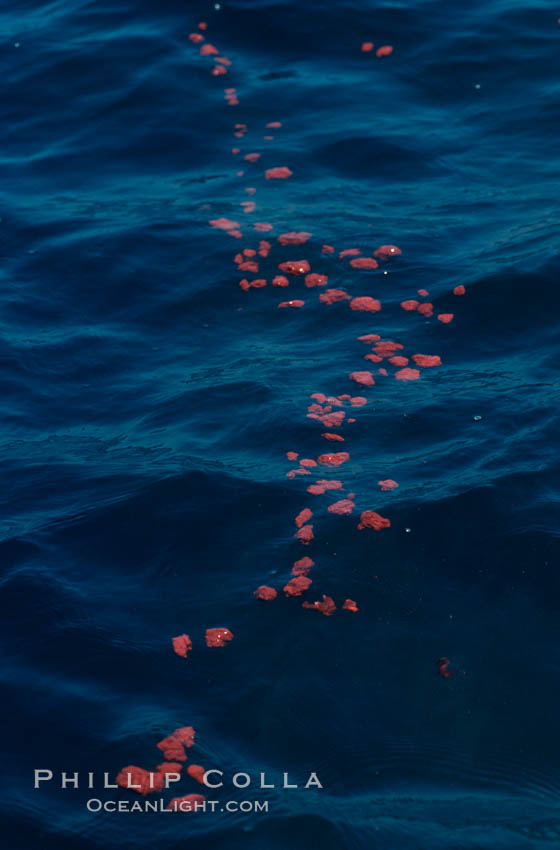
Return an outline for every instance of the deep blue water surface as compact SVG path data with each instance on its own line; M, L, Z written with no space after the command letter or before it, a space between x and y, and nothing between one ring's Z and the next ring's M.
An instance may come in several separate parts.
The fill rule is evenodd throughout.
M386 2L234 0L222 4L143 0L20 1L0 9L3 122L0 159L2 508L0 520L3 741L8 775L2 787L3 832L10 850L111 850L121 847L211 850L348 849L480 850L552 847L560 842L558 466L560 28L558 3L504 0ZM123 765L155 766L162 759L155 742L184 724L198 731L190 761L212 767L298 781L317 770L323 791L223 791L221 799L270 800L269 814L91 814L88 798L136 800L131 791L60 790L61 770L116 774ZM373 331L400 342L406 351L440 355L444 363L410 384L380 376L344 433L351 460L334 474L357 497L352 518L326 513L338 494L307 496L310 477L287 480L286 450L313 458L330 447L306 412L310 392L362 394L347 374L370 366L356 337ZM297 278L287 290L269 286L280 260L304 258L352 296L373 294L384 306L375 316L325 304ZM316 560L308 598L356 599L361 611L324 617L286 598L259 604L251 593L262 582L281 588L302 553ZM242 293L232 255L259 242L253 221L271 222L273 250L259 268L269 287ZM377 271L359 271L320 250L323 243L371 252L383 242L399 245L403 255ZM207 39L233 61L227 76L211 76L212 65L187 38L201 20L208 21ZM449 326L399 308L425 287L437 313L455 313ZM313 508L315 539L307 552L293 537L293 518L306 504ZM391 518L390 530L358 532L358 513L368 508ZM204 630L227 625L236 638L223 650L205 648ZM304 247L279 249L274 237L291 229L314 234ZM172 654L170 637L189 632L196 647L186 661ZM222 215L242 223L243 241L207 226ZM383 60L359 50L369 40L396 48ZM264 181L263 171L287 165L295 172L288 181ZM33 769L51 768L57 780L33 791ZM437 674L437 658L448 655L456 672L449 680ZM246 216L239 205L252 185L258 210ZM237 87L240 105L230 108L222 97L225 86ZM276 310L278 301L302 297L302 310ZM397 479L399 490L381 493L377 480ZM235 121L248 124L245 139L232 136ZM241 160L251 150L263 154L256 165ZM174 794L199 790L189 779ZM264 141L269 121L284 123Z

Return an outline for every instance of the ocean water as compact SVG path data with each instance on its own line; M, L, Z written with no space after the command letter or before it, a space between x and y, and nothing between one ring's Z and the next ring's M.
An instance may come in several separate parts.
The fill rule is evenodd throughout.
M148 847L244 850L373 848L419 850L553 847L560 841L558 582L558 395L560 231L558 227L560 6L550 2L369 2L127 2L20 2L0 9L3 121L0 162L2 486L0 586L5 775L1 798L3 833L10 850L87 850ZM151 769L164 760L156 742L187 724L197 731L188 762L224 771L225 785L213 800L269 801L269 812L130 813L87 810L88 799L145 801L132 791L84 787L88 772L113 778L128 764ZM362 359L371 350L356 338L373 332L404 347L396 355L437 354L443 362L412 381L395 380L396 366ZM365 406L334 403L347 417L338 429L306 416L314 394L365 396ZM288 289L270 285L280 262L304 259L329 282L314 289L292 275ZM305 459L343 450L351 456L342 465L288 478L290 450ZM365 257L386 243L403 252L371 270L354 269L338 252L357 247ZM382 309L374 314L320 301L326 287L380 300ZM312 585L303 597L284 597L293 562L305 555L313 558ZM255 274L238 271L233 256L265 239L272 247ZM224 76L188 37L204 21L204 39L232 61ZM307 547L294 538L294 516L308 506L315 537ZM235 636L225 648L206 648L205 629L226 626ZM390 529L357 530L366 509L390 519ZM300 607L325 595L338 605L334 617ZM172 653L171 638L186 632L194 645L186 660ZM290 230L312 234L306 244L281 246L276 237ZM345 489L311 496L310 483L338 479ZM333 515L326 507L355 493L352 515ZM433 317L400 308L409 298L433 303ZM202 791L188 776L161 798ZM280 591L274 602L257 601L252 592L263 583ZM208 223L221 217L238 223L241 239ZM61 771L80 773L81 787L61 789ZM370 369L376 385L362 388L347 376ZM253 783L243 791L230 784L235 772L249 773ZM52 770L53 779L33 788L34 769ZM267 168L291 169L287 180L264 179ZM242 277L268 280L266 288L240 289ZM449 657L453 676L438 675L439 658ZM301 787L314 770L324 788ZM398 489L381 491L378 480L398 481ZM327 442L321 435L335 430L345 443ZM235 88L238 105L224 100L225 88ZM277 303L296 299L304 307L279 309ZM341 609L346 597L356 601L358 613ZM299 789L280 788L284 771ZM260 773L276 788L260 789Z

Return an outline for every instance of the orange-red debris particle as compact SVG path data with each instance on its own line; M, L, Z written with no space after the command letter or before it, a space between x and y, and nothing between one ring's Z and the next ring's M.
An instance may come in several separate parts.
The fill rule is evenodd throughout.
M287 451L289 452L286 452L286 457L290 460L294 461L295 460L299 457L299 453L291 451Z
M410 311L414 311L418 309L420 301L414 300L415 299L412 299L401 302L401 306L403 310Z
M392 365L401 367L407 365L410 360L406 357L397 355L389 358L389 361Z
M329 453L320 455L317 460L319 464L333 468L338 467L349 460L350 456L347 452L340 452L336 453Z
M325 254L333 254L335 249L334 248L334 247L327 244L323 244L325 245L322 245L322 253Z
M228 73L226 68L222 65L217 64L211 71L212 76L218 76L225 75Z
M307 260L299 260L295 261L289 261L279 264L279 269L285 273L294 275L307 274L310 270L310 266Z
M367 399L364 397L358 396L350 398L350 403L352 407L361 407L367 404Z
M457 285L453 290L453 294L457 296L461 296L466 294L466 289L464 285Z
M235 230L235 229L239 228L239 223L225 218L218 218L218 219L209 220L209 224L213 227L227 231Z
M402 381L410 381L419 379L420 375L419 370L411 368L403 368L395 373L395 378Z
M204 31L207 29L208 25L206 22L199 22L198 27L200 30Z
M445 313L447 314L438 314L437 319L441 322L446 324L451 322L454 318L454 314L450 313Z
M273 121L266 124L266 128L271 129L278 129L282 127L282 123L277 121Z
M310 570L314 566L314 562L310 557L305 556L294 563L292 570L292 575L296 577L301 576L307 576Z
M382 338L377 334L366 334L359 337L358 336L358 340L366 344L371 344L375 342L380 340Z
M298 529L300 528L308 522L313 516L313 512L308 508L304 508L295 518L295 523Z
M417 291L420 296L424 297L428 297L430 293L429 292L428 290L424 289L420 289Z
M154 772L146 770L137 766L130 765L121 769L116 778L116 782L119 786L129 790L134 791L144 796L154 792L163 790L165 782L165 775L158 771Z
M274 226L267 222L256 222L253 226L254 230L258 232L268 232L273 230Z
M441 676L445 678L449 678L453 675L455 671L453 669L449 669L451 663L449 658L443 657L438 660L437 665L438 671Z
M318 286L325 286L328 282L328 276L316 273L306 274L304 282L306 287L310 288Z
M339 252L339 259L343 259L349 256L353 257L361 255L360 249L356 248L351 248L349 249L345 249Z
M338 442L343 442L345 438L340 435L335 433L326 432L321 434L321 436L325 439L329 441Z
M387 479L385 480L381 480L377 482L380 487L382 491L388 491L396 489L399 486L397 482L391 479Z
M281 234L277 237L278 242L283 245L289 245L287 244L298 245L305 244L310 239L312 234L307 232L297 232L294 231Z
M283 588L286 597L290 597L301 596L309 588L313 581L305 575L300 575L291 579Z
M391 340L379 340L374 346L374 351L378 354L382 356L389 356L393 354L397 351L403 349L403 345L395 342Z
M245 160L252 163L257 162L261 155L260 153L249 153L244 156L244 160Z
M357 257L350 260L350 266L354 268L365 269L374 269L378 268L378 264L376 260L372 258L368 257Z
M317 466L317 462L313 459L307 458L303 458L305 459L300 460L300 465L306 467L312 468L316 466Z
M278 308L300 308L304 306L305 302L302 300L296 300L281 302L278 304Z
M442 362L440 357L436 355L431 355L415 354L411 356L415 364L421 367L428 368L436 366L441 365Z
M276 287L285 287L289 286L289 281L287 277L280 275L276 275L272 280L272 285Z
M364 386L373 386L375 383L372 373L364 370L365 371L357 371L350 373L349 378Z
M277 591L273 588L269 586L263 585L257 588L254 592L254 594L259 600L268 601L274 600L277 596Z
M293 536L300 541L304 545L308 545L314 537L313 529L313 525L303 525Z
M200 51L200 55L204 56L207 55L219 55L219 49L208 43L201 46Z
M187 767L186 771L189 776L194 779L200 784L204 784L204 778L205 770L201 765L192 764Z
M393 257L401 255L402 253L401 249L394 245L383 245L374 251L373 256L385 260L387 260Z
M178 812L203 811L202 805L205 801L205 796L198 794L190 794L182 797L175 797L170 800L166 807L166 809Z
M222 647L232 640L234 636L232 632L226 628L212 628L206 630L205 639L208 647Z
M368 296L360 296L362 297L357 297L351 300L349 305L351 309L356 311L375 312L381 310L381 304L378 300Z
M430 302L424 302L419 305L417 309L419 313L427 317L431 317L433 314L433 304Z
M350 300L350 296L348 295L346 291L339 289L329 289L322 292L319 296L320 301L329 305L338 302L346 300Z
M238 271L245 271L253 273L258 273L259 269L259 266L257 262L251 260L247 260L241 262L238 266Z
M342 607L343 610L347 610L353 612L358 612L359 610L355 601L350 599L346 599Z
M188 37L191 42L195 43L199 43L203 41L204 40L204 36L203 36L199 33L190 33Z
M183 634L172 638L172 643L174 652L178 655L182 657L186 658L189 651L192 650L192 642L188 634Z
M370 42L363 42L361 46L361 51L364 52L370 52L372 51L374 47L374 43Z
M328 512L333 513L339 515L351 515L352 512L355 506L355 502L351 498L347 498L338 501L332 504L328 508Z
M376 54L377 57L382 57L390 55L393 51L393 46L388 45L384 45L377 49Z
M377 531L390 527L390 520L379 515L378 513L369 510L363 512L360 517L360 522L357 528L361 530L371 528Z
M321 495L330 490L336 490L343 489L343 485L341 481L335 480L319 480L314 484L307 487L307 492L313 495Z
M336 612L336 606L333 599L329 596L323 595L322 602L317 601L313 603L304 602L301 607L317 610L325 616L330 616Z
M276 168L269 169L265 171L265 177L267 180L272 179L287 179L291 177L293 173L288 167L274 167Z

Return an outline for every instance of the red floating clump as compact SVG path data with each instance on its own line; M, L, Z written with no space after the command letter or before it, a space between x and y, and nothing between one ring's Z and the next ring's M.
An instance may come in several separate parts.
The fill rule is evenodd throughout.
M273 225L267 222L258 222L253 225L255 231L260 232L269 232L274 229Z
M350 260L350 266L354 268L365 269L374 269L378 268L378 264L376 260L372 258L368 257L357 257Z
M339 259L343 259L349 256L354 257L359 256L361 253L360 249L356 248L351 248L349 249L345 249L339 252Z
M397 482L391 479L387 479L385 480L381 480L377 482L380 487L382 491L388 491L396 489L399 486Z
M283 588L286 597L290 597L301 596L309 588L313 581L305 575L299 575L291 579Z
M366 334L358 337L358 341L362 342L366 344L371 344L375 342L380 340L382 338L377 334Z
M370 42L363 42L361 46L361 51L364 52L370 52L372 51L374 47L374 43Z
M406 357L397 355L389 358L389 361L392 365L402 367L407 365L410 360Z
M401 249L394 245L383 245L374 251L373 256L379 258L383 260L387 260L393 257L401 255L402 253Z
M377 57L382 57L390 55L393 51L393 46L387 45L386 45L377 49L376 54Z
M281 302L278 304L278 308L300 308L304 306L305 302L302 300L296 300Z
M350 300L350 296L348 295L346 291L339 289L329 289L319 295L320 301L329 305L338 302L346 300Z
M425 302L420 304L417 309L419 313L427 317L431 317L433 314L433 304L430 302Z
M217 219L211 220L210 219L209 224L213 227L227 231L235 230L239 228L239 223L222 217Z
M466 294L466 289L464 285L457 285L453 290L453 294L457 296L461 296Z
M200 784L204 784L204 776L206 771L201 765L192 764L187 767L186 771L190 777L196 780Z
M323 595L322 602L317 601L313 603L304 602L301 606L307 609L312 609L317 610L325 616L330 616L334 614L336 610L336 606L333 599L329 596Z
M441 676L445 678L449 678L453 675L455 671L453 669L449 669L451 663L449 658L445 657L442 657L438 660L437 665L438 671Z
M183 634L172 638L172 643L174 652L178 655L185 658L187 657L188 652L192 650L192 642L188 634Z
M390 520L381 516L377 513L369 510L363 512L360 517L360 522L358 526L358 530L369 529L373 529L377 531L387 528L391 526Z
M206 22L199 22L198 27L200 30L204 31L207 29L208 25Z
M420 289L416 291L418 292L418 294L423 297L428 297L430 293L425 289Z
M355 502L351 498L347 498L338 501L332 504L328 508L328 512L339 515L351 515L352 512L355 506Z
M334 248L334 247L327 244L323 244L325 245L322 245L322 253L325 254L333 254L335 249Z
M260 257L266 258L271 250L271 246L269 242L265 240L260 240L258 247L258 253Z
M283 245L298 245L305 244L310 239L312 234L307 232L297 232L294 231L281 234L277 238L278 242Z
M307 492L313 495L321 495L330 490L336 490L343 489L342 482L337 480L318 480L315 484L311 485L307 488Z
M248 281L247 279L242 279L239 283L240 288L246 291L252 288L258 289L266 286L266 279L256 279L252 281Z
M328 276L316 273L306 274L304 282L306 287L310 288L318 286L323 286L327 284L328 280Z
M257 162L261 155L260 153L249 153L244 156L244 160L245 160L252 163Z
M308 545L314 537L313 530L313 525L303 525L293 536L300 541L304 545Z
M441 322L446 324L451 322L454 318L454 314L450 313L446 313L448 314L438 314L437 319Z
M382 362L383 361L383 357L373 353L366 354L363 358L371 362L378 363Z
M321 436L325 439L329 441L338 442L343 442L345 438L340 435L335 433L326 432L321 434Z
M300 460L300 465L306 467L312 468L316 466L317 466L317 462L313 459L303 458L305 459Z
M356 372L350 373L349 378L364 386L373 386L375 383L372 373L368 371L354 371Z
M219 55L219 49L208 43L203 45L200 49L200 55Z
M383 376L387 376L388 374L387 370L384 368L380 368L377 373Z
M413 299L402 301L400 306L407 311L414 311L418 309L420 302Z
M351 398L350 401L352 407L361 407L367 404L367 399L364 397L357 396Z
M379 340L374 346L374 351L379 355L383 357L387 357L393 355L397 351L403 349L403 345L395 342L391 340Z
M286 457L290 460L295 460L299 457L299 453L291 451L286 452Z
M412 355L412 359L417 366L428 368L440 365L442 364L441 358L436 355L433 356L429 355L417 354Z
M307 576L310 570L314 566L314 562L310 557L305 556L294 563L292 570L292 575L296 577L301 576Z
M291 177L293 173L288 167L274 167L276 168L269 169L265 171L265 177L267 180L272 179L287 179Z
M354 259L349 261L353 269L379 269L379 263L371 257L354 257Z
M234 636L232 632L226 628L212 628L206 630L205 636L207 647L222 647L232 640Z
M195 43L199 43L203 41L204 40L204 36L203 36L199 33L190 33L188 37L191 42Z
M310 266L307 260L299 260L295 261L289 261L279 264L279 269L285 273L294 275L307 274L310 270Z
M227 73L227 69L221 65L220 64L215 66L214 67L211 72L212 76L217 76L226 75Z
M260 600L266 601L270 601L274 600L277 596L277 591L273 588L269 586L261 585L254 591L254 595Z
M272 280L272 285L276 287L285 287L289 286L289 281L287 277L280 275L276 275Z
M228 67L232 65L232 62L227 57L223 56L218 56L215 61L218 63L228 66Z
M270 122L266 124L266 128L271 129L278 129L282 127L282 123L277 121L273 121L275 122Z
M151 793L163 791L165 783L165 778L164 774L158 771L154 772L149 771L134 765L130 765L121 769L116 778L116 783L121 787L138 793L145 796Z
M360 296L362 297L357 297L351 300L349 305L352 310L370 312L377 312L381 310L381 304L378 300L368 296Z
M308 522L313 516L313 512L309 508L305 508L296 516L295 521L297 528L300 528Z
M356 602L350 599L346 599L342 607L343 610L347 610L353 612L358 612L359 610L357 606Z
M333 468L338 467L349 460L350 456L347 452L339 452L335 453L323 454L318 457L319 464Z
M238 265L238 270L243 271L254 273L258 273L259 269L259 266L257 262L249 260L242 262Z
M204 804L206 798L202 795L196 794L191 794L181 797L175 797L170 800L166 807L168 810L184 812L187 811L198 811L198 806Z
M403 368L395 373L395 378L402 381L411 381L419 379L420 375L419 370L411 368Z

